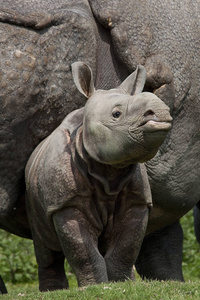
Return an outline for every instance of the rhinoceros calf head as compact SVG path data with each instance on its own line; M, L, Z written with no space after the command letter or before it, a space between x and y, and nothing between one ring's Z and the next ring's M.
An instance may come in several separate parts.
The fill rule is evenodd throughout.
M89 99L86 103L84 111L83 130L83 143L86 150L91 157L99 162L120 167L138 162L144 162L150 159L155 155L171 127L171 123L172 119L169 112L169 108L156 96L152 93L142 92L146 78L146 72L144 66L138 66L136 70L117 88L106 91L104 90L95 90L91 68L82 62L77 62L72 65L72 71L75 83L79 91Z

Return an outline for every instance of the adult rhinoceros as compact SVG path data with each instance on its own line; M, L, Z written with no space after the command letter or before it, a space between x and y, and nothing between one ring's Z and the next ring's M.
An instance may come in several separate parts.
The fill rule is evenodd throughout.
M70 111L82 105L83 101L72 83L70 64L81 59L92 66L97 88L108 89L119 84L140 64L145 66L147 71L146 91L153 92L169 106L174 120L172 130L155 157L146 165L152 192L154 208L152 210L146 237L136 264L139 274L148 278L183 280L181 267L182 233L178 220L198 202L200 197L199 181L200 173L199 145L200 135L199 123L200 107L198 102L200 82L200 63L199 22L200 5L199 1L146 0L138 1L69 0L47 0L1 0L0 7L0 61L1 65L0 80L0 97L1 101L0 116L1 131L0 164L0 193L1 197L0 214L0 223L2 228L25 237L31 237L24 206L24 168L29 156L38 143L50 133Z

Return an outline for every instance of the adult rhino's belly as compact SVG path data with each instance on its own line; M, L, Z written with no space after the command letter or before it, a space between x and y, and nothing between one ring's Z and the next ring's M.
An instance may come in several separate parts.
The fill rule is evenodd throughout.
M151 212L149 221L148 232L156 230L173 223L190 210L200 199L200 188L199 184L200 172L200 155L199 148L200 138L199 140L200 133L196 132L191 128L191 132L188 130L187 134L181 134L181 126L185 129L183 124L187 121L184 119L182 124L178 124L178 122L174 122L174 128L168 138L162 146L156 156L146 164L150 183L152 191L153 203L153 208Z

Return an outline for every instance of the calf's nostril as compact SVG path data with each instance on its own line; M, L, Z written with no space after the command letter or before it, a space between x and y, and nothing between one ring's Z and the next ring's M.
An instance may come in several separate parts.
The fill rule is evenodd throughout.
M147 110L149 111L145 112L144 117L152 116L156 114L151 110Z

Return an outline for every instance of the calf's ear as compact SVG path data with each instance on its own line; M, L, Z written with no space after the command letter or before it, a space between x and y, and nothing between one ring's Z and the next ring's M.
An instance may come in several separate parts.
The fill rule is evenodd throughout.
M134 95L141 93L144 87L146 79L146 70L144 66L138 65L135 71L128 76L120 85L118 88L119 89L123 89L127 94Z
M71 65L74 82L77 88L82 94L88 98L93 94L95 90L94 85L93 76L91 68L86 64L83 62L76 62Z

